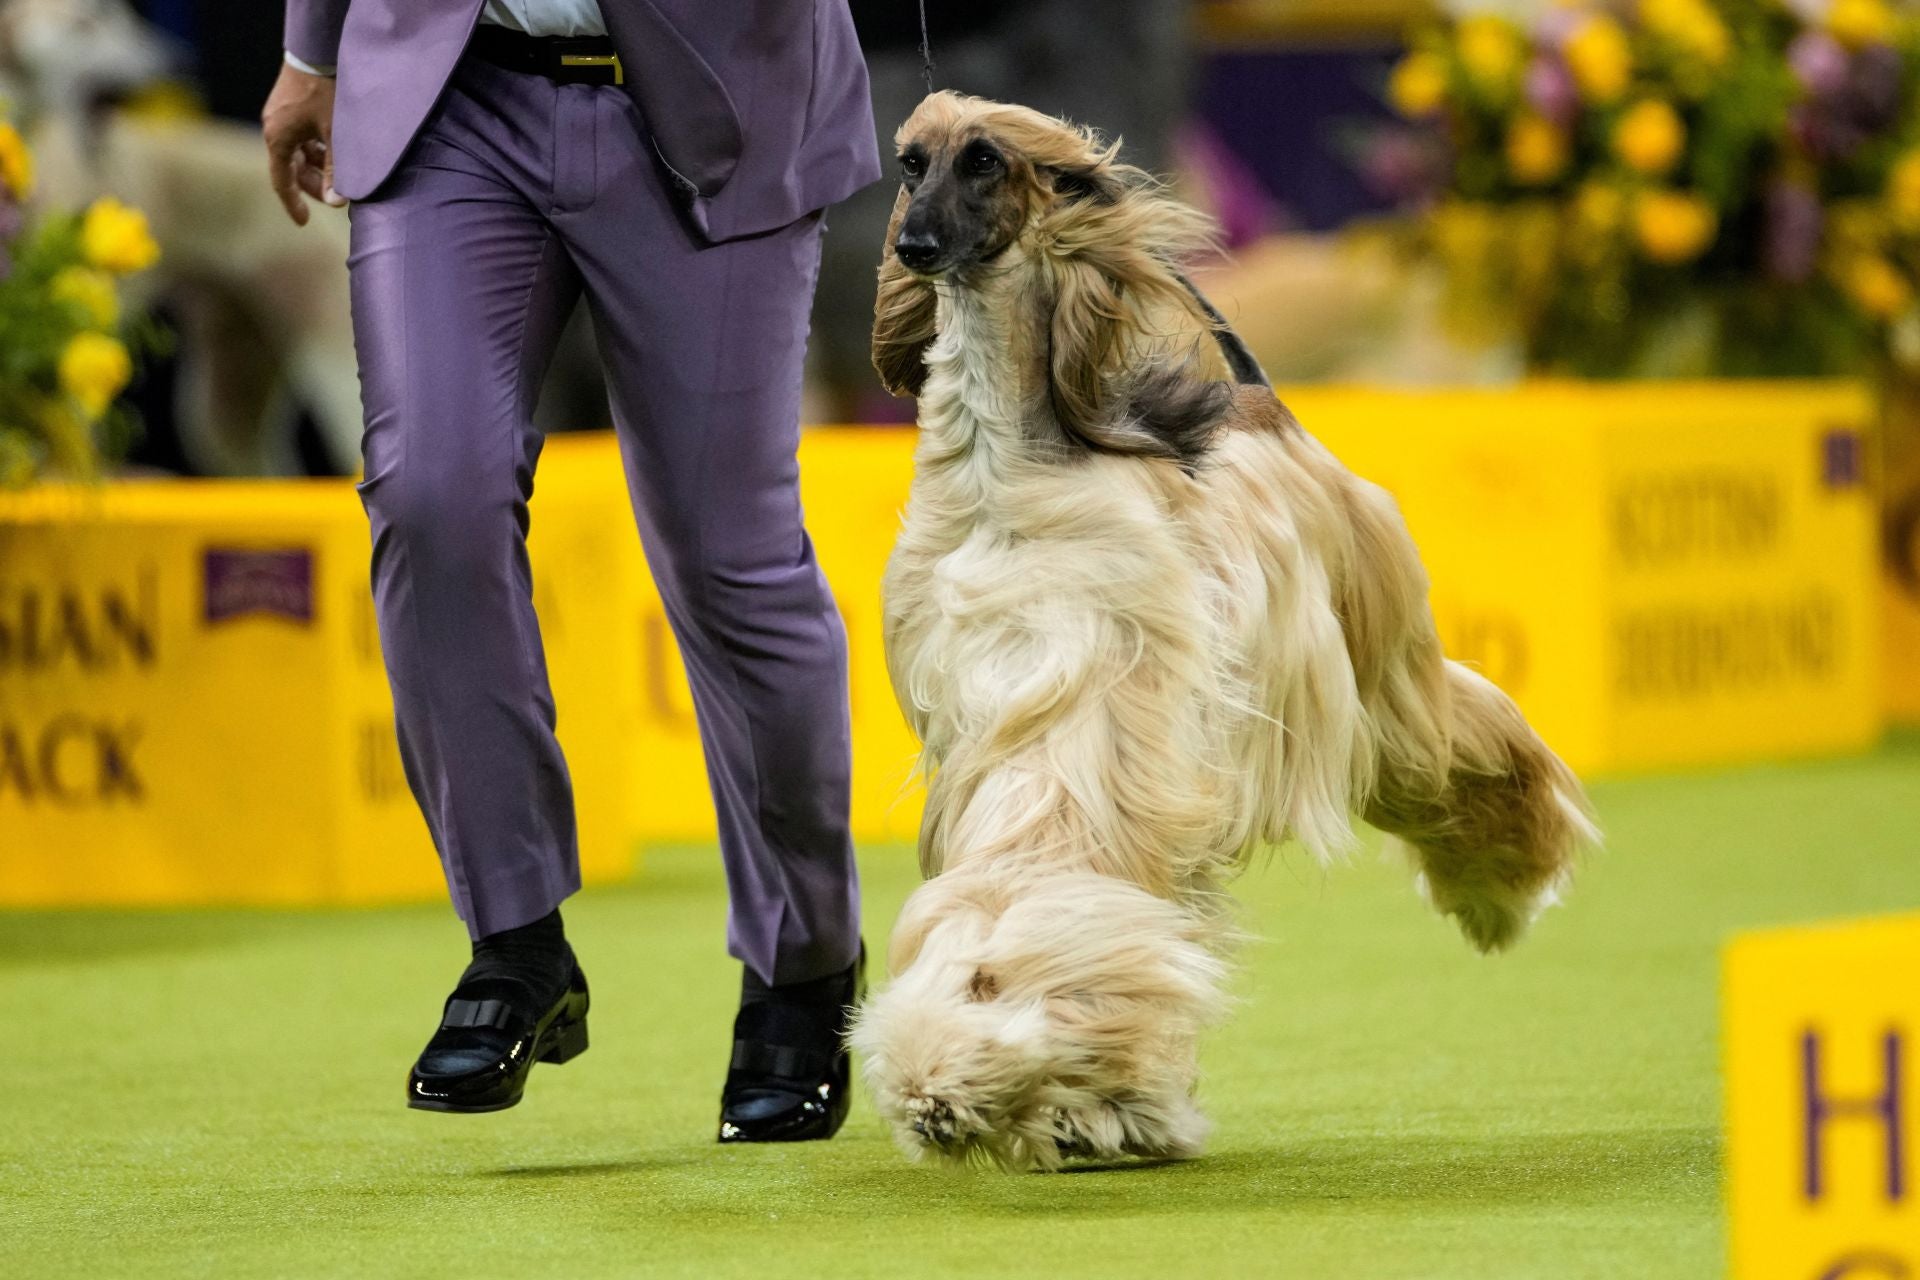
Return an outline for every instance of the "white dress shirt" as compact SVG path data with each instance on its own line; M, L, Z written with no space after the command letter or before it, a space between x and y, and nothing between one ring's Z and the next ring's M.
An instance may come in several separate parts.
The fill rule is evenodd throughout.
M597 0L486 0L478 21L537 36L600 36L607 33ZM303 61L289 52L285 54L286 62L296 69L310 74L333 75L336 68L314 66Z
M597 0L486 0L479 20L536 36L599 36L607 33Z

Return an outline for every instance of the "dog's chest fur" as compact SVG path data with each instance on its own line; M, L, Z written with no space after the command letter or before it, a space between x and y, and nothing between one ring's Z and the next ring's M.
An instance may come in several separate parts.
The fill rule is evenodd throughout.
M1195 479L1169 463L1065 453L1052 443L1044 364L1018 354L1033 349L1033 335L996 327L965 297L943 301L942 333L929 355L914 486L905 523L885 583L888 660L897 693L935 768L929 801L930 860L941 861L943 838L967 813L1070 809L1099 831L1077 847L1111 850L1140 839L1188 847L1195 868L1244 844L1244 806L1224 802L1222 709L1246 706L1232 669L1229 609L1185 518L1198 497ZM1166 813L1122 812L1116 779L1151 767L1176 781L1159 792L1181 797Z
M987 286L943 295L939 336L929 352L914 483L905 522L884 582L887 659L897 697L923 744L930 782L921 861L933 873L958 856L1022 858L1022 848L1075 849L1075 863L1146 884L1144 867L1165 875L1153 890L1176 896L1225 874L1259 843L1295 835L1323 856L1348 846L1364 727L1323 551L1338 544L1339 513L1323 497L1331 462L1316 446L1272 432L1229 432L1195 473L1168 462L1060 450L1048 396L1045 334L1027 329Z

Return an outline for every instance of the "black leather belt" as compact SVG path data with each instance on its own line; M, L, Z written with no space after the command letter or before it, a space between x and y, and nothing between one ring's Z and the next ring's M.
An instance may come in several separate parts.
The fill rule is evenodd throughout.
M610 39L603 37L536 37L491 24L477 25L467 52L504 69L543 76L556 82L600 85L624 83L624 69Z

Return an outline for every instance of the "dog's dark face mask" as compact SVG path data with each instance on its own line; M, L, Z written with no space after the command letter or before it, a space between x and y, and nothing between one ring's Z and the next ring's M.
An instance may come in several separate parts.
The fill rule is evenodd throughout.
M1019 161L987 135L911 139L899 153L900 170L909 201L892 246L901 264L916 275L932 279L995 259L1020 234L1026 218L1030 176L1015 171Z

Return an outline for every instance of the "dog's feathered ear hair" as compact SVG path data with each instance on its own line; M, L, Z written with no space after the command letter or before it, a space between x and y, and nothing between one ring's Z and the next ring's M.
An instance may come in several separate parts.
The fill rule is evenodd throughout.
M912 274L899 261L894 247L911 195L903 188L898 196L888 226L883 258L880 268L871 345L871 360L889 394L897 396L919 396L926 378L924 352L936 335L937 300L933 284Z
M1056 301L1050 325L1051 392L1055 415L1063 429L1093 446L1131 453L1144 451L1116 419L1113 397L1116 368L1125 345L1126 302L1121 296L1121 286L1087 259L1066 259L1057 275Z
M1175 357L1138 341L1140 320L1126 295L1127 286L1089 260L1070 261L1059 274L1058 295L1051 323L1051 391L1056 420L1067 434L1100 451L1170 459L1190 468L1208 447L1228 407L1233 388L1197 374L1191 356Z
M1097 204L1110 205L1116 202L1120 195L1120 189L1100 168L1097 162L1089 165L1069 165L1049 167L1045 171L1050 180L1051 189L1058 196L1069 201L1090 200Z
M1073 194L1047 215L1043 243L1050 246L1057 295L1050 324L1052 400L1056 418L1068 435L1102 451L1171 458L1189 464L1203 451L1222 414L1226 392L1193 377L1164 347L1160 326L1170 322L1204 333L1208 326L1178 271L1179 260L1211 244L1210 228L1202 217L1167 197L1149 174L1114 162L1114 149L1092 147L1084 165L1053 166L1055 191Z

